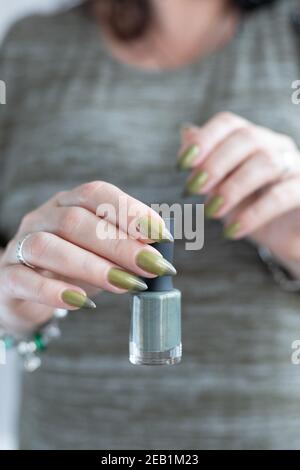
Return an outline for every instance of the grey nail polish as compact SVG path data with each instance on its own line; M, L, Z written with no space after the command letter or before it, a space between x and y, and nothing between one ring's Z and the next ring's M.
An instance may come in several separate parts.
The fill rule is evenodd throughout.
M181 292L173 287L172 276L166 275L151 280L144 279L148 286L147 292L139 293L132 296L132 311L130 331L129 359L132 364L137 365L173 365L179 363L182 355L181 332ZM174 244L166 243L155 244L155 248L172 264L173 258ZM172 236L174 233L174 222L170 220L165 222L169 226Z

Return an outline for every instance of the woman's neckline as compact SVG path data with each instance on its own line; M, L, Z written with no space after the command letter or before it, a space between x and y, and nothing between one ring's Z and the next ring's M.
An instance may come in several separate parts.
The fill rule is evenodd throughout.
M236 41L242 29L244 19L242 15L240 15L235 30L230 39L225 42L222 46L215 49L210 53L196 56L192 61L174 68L147 68L122 60L112 52L111 48L105 36L100 24L96 22L93 18L89 19L90 26L92 26L95 37L98 38L98 44L99 54L102 53L109 62L120 69L123 69L141 76L148 77L164 77L176 75L190 71L206 64L232 48Z

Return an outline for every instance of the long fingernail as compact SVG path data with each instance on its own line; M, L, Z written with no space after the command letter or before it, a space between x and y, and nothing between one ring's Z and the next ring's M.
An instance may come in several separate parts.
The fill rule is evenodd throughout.
M136 261L138 266L144 270L152 274L155 274L159 276L170 275L176 275L177 273L176 269L172 264L162 257L150 251L146 250L139 251Z
M187 182L186 187L187 192L191 194L197 194L207 181L209 176L207 172L202 170L200 170Z
M206 217L210 218L214 216L220 209L224 203L224 198L221 196L216 196L212 198L205 204L205 213Z
M227 226L224 230L223 234L225 238L230 239L234 239L240 229L240 223L238 222L230 224L228 227Z
M69 290L65 290L62 294L62 300L67 304L74 307L91 309L96 308L96 304L89 298L85 295L77 291Z
M200 149L198 145L192 145L186 149L179 157L177 164L178 169L183 170L192 168L194 162L198 156L200 151Z
M111 268L108 273L108 279L110 283L116 287L130 291L144 291L148 289L147 284L138 277L128 272L121 269L115 268Z
M174 242L174 239L172 235L166 227L160 221L150 217L151 216L143 216L138 221L137 227L142 234L149 239L158 242L166 242L164 241Z

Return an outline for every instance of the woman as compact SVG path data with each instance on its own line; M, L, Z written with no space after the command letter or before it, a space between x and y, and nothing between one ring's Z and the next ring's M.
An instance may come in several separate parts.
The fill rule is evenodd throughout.
M8 96L1 122L2 197L1 220L8 243L1 257L1 302L6 328L33 328L51 318L54 308L75 309L62 324L62 339L44 354L43 366L37 373L25 375L21 424L21 448L47 449L90 448L202 449L299 448L298 374L291 362L291 347L299 328L299 294L279 287L258 259L256 245L268 249L293 280L300 279L299 232L300 183L298 109L291 101L291 83L298 78L297 38L289 20L297 1L281 1L244 16L245 2L192 0L100 1L46 18L34 17L21 21L11 32L1 53L1 77L8 85ZM187 202L201 202L198 194L207 196L205 249L196 253L184 250L184 241L176 242L177 287L184 293L183 329L184 360L181 366L170 368L133 368L127 361L129 309L126 298L110 294L145 288L140 278L175 273L175 269L158 256L151 244L152 240L170 237L161 220L143 204L184 202L180 196L183 186L194 198ZM103 243L95 237L97 206L107 202L116 206L121 196L158 229L150 239L140 236L150 228L135 217L130 239ZM89 313L77 307L95 305L88 297L100 290L109 291L94 298L98 310ZM190 173L176 172L176 153L179 167ZM179 151L177 131L182 127Z

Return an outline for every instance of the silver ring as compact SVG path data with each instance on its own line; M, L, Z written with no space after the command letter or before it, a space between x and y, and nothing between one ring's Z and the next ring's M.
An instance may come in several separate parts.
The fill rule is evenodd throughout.
M35 266L32 265L28 262L26 260L23 255L23 247L25 242L31 235L32 234L28 234L25 238L18 242L16 251L16 255L18 262L30 268L35 269Z

